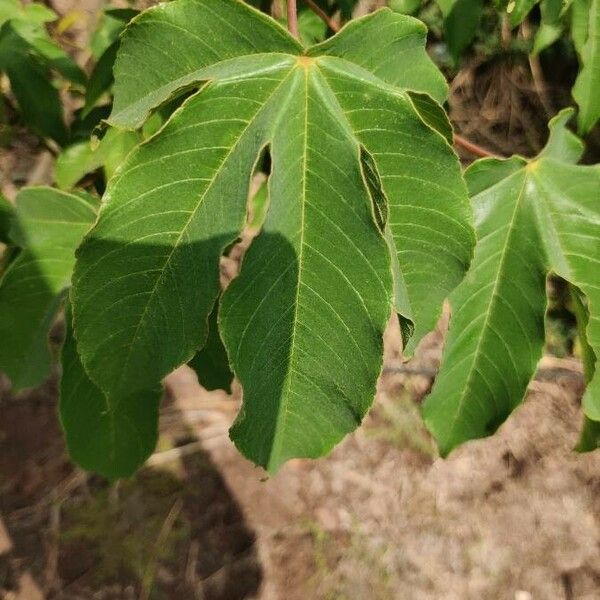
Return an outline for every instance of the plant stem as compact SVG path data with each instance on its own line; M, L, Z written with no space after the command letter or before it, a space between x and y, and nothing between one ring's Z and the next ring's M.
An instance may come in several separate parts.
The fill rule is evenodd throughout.
M288 29L292 36L298 39L299 35L298 30L297 5L296 0L287 0L287 9Z
M336 33L340 30L340 26L332 19L312 0L304 0L306 4L316 15L320 17L323 22L334 32Z
M528 54L528 60L533 81L536 92L545 111L548 118L556 114L552 106L552 102L548 93L541 64L538 55L534 55L531 51ZM526 18L521 25L521 31L523 39L527 42L531 42L533 34L529 20Z
M458 134L454 134L453 138L454 140L454 144L461 147L465 150L474 155L480 157L486 157L501 158L499 155L480 146L470 141Z

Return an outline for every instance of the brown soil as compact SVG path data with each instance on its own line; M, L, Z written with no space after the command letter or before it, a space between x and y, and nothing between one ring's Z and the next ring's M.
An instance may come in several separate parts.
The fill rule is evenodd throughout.
M74 468L66 457L56 413L56 386L53 379L40 389L13 398L5 389L0 397L2 420L0 428L0 476L1 486L0 513L3 517L4 533L0 532L0 575L0 598L62 598L66 599L201 598L208 600L235 600L253 596L259 588L263 572L255 552L255 534L246 522L237 502L207 453L201 450L161 469L144 469L134 479L111 486L100 478L85 475ZM166 400L165 421L169 423L169 433L163 436L161 445L185 443L194 435L178 418L171 402Z
M417 402L430 385L429 372L436 367L440 345L439 332L424 343L412 368L422 374L406 374L397 352L389 349L375 408L362 428L345 440L329 457L319 461L292 461L271 479L240 456L228 440L225 430L235 414L237 402L224 394L203 392L191 371L182 368L169 379L159 450L136 478L117 487L75 471L65 458L55 414L55 384L15 398L3 390L0 450L1 508L7 538L13 547L0 558L0 598L57 598L288 599L497 599L591 599L600 597L600 453L580 455L573 452L579 426L582 382L577 361L546 358L525 402L494 437L467 444L445 460L437 458L417 416Z

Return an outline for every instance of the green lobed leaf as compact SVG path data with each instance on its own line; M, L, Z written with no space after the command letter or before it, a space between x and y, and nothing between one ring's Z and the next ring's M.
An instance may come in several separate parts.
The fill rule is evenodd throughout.
M241 70L229 61L236 58L256 56L258 61L267 54L288 53L297 54L301 46L270 18L242 3L223 0L219 2L204 2L193 0L181 0L151 8L132 20L122 39L124 49L120 52L114 67L115 82L113 111L109 120L112 125L130 128L139 128L152 109L164 102L174 93L190 85L219 75L209 69L219 69L224 74L231 65L231 74ZM145 77L141 75L138 60L131 60L132 55L143 59ZM250 22L252 29L243 29Z
M394 13L387 9L382 9L363 18L354 20L347 24L339 34L307 50L307 56L331 56L343 59L364 69L382 81L400 89L428 94L439 103L445 102L448 94L448 88L444 76L434 65L425 50L427 27L420 21L406 15Z
M161 392L159 387L130 395L118 403L112 403L107 395L101 392L88 377L81 364L72 328L71 308L69 303L65 312L66 334L62 352L62 376L60 386L59 414L69 454L72 460L85 469L96 472L110 479L130 476L148 457L155 447L158 433L157 429L158 409Z
M588 23L587 40L581 50L581 62L582 66L573 89L573 96L579 107L578 120L578 126L580 134L585 134L593 127L600 117L600 0L591 0L588 16Z
M48 332L62 301L64 291L68 287L75 259L74 250L94 221L98 202L91 196L81 192L70 194L46 187L32 187L21 190L17 196L14 223L10 238L23 249L16 258L12 261L0 281L0 369L9 376L15 389L35 386L42 382L49 373L51 358L48 342Z
M193 357L208 336L206 322L219 293L219 257L237 237L244 222L250 180L264 148L269 146L272 163L268 208L263 230L245 255L240 276L224 292L219 315L221 334L235 373L244 388L244 405L232 429L232 438L245 455L273 472L291 456L318 457L356 427L372 402L382 359L382 335L389 317L393 287L389 250L374 211L382 196L388 201L388 220L397 260L420 335L433 325L444 297L459 281L470 260L473 238L468 201L457 158L445 138L423 120L405 89L444 97L446 85L425 52L425 29L420 22L384 9L350 24L334 37L306 52L272 20L235 0L179 0L139 15L125 31L115 69L115 105L111 122L137 128L152 110L183 87L199 87L156 135L134 150L109 184L98 222L80 247L72 292L75 331L82 362L92 381L115 403L141 391ZM389 45L390 53L364 52L365 41L378 39ZM138 77L141 59L151 67L147 81ZM366 180L364 153L372 158L371 185ZM219 43L208 51L204 43L218 34ZM169 57L183 52L175 64Z
M598 264L600 253L600 166L589 167L572 164L580 157L581 147L564 128L573 111L566 111L553 120L549 146L532 162L516 157L508 160L486 159L477 162L467 170L467 180L471 192L478 236L473 263L465 279L451 296L452 320L439 375L423 409L426 424L435 436L444 455L464 441L491 434L522 400L541 354L544 341L545 283L547 273L551 270L580 289L588 298L590 317L587 332L589 343L597 354L600 347L600 286ZM600 417L597 378L591 382L584 398L585 412L592 418Z

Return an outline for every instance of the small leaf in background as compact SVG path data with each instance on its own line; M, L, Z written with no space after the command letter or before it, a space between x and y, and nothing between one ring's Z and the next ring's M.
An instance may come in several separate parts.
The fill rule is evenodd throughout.
M327 26L321 18L315 13L310 10L303 10L298 17L298 26L301 42L308 46L321 42L325 39L327 31Z
M509 0L507 7L507 13L509 16L510 22L513 27L520 25L531 11L541 0Z
M436 438L443 456L464 441L492 434L522 400L543 349L546 300L545 282L550 270L582 290L588 300L591 313L587 330L587 340L597 356L600 349L600 271L597 266L600 253L600 166L580 166L573 164L580 158L583 146L565 127L574 112L569 108L550 122L551 135L547 146L538 157L530 161L517 157L506 160L484 159L475 163L466 171L479 235L474 260L466 277L451 296L452 318L441 367L433 389L423 408L425 422ZM591 381L584 397L584 408L588 417L600 421L600 397L597 377Z
M483 0L451 0L451 2L446 4L451 5L450 11L444 13L444 37L451 55L456 63L473 41L480 22L483 9Z
M139 13L135 10L129 9L118 9L104 12L102 23L92 41L92 50L97 61L86 87L85 98L85 105L83 111L83 116L88 115L99 99L111 89L114 80L113 75L113 68L120 42L119 36L129 21Z
M55 182L59 188L67 190L73 188L85 175L103 167L106 180L110 179L118 166L122 163L131 150L141 141L141 135L137 133L110 128L96 146L90 141L78 142L64 149L57 158L55 165Z
M113 9L105 10L102 14L97 27L90 42L90 48L95 59L99 60L102 55L114 42L118 40L119 36L129 21L135 17L140 12L134 9L126 8L124 9Z
M63 110L58 91L50 81L51 74L47 65L39 58L32 54L30 44L17 34L9 23L5 23L0 29L0 70L6 73L10 81L12 91L17 100L25 122L37 133L43 137L50 137L63 146L67 139L67 131L64 121Z
M208 326L208 335L203 347L199 350L193 358L188 364L196 373L200 384L206 389L210 391L217 389L221 389L230 393L233 374L230 368L227 353L222 341L219 331L218 324L218 314L219 302L216 302L212 312L209 317Z
M421 0L390 0L389 5L390 9L398 13L411 15L415 13L420 8L421 4Z
M104 53L102 54L90 76L88 84L86 87L85 98L85 105L83 111L83 117L89 114L101 97L109 91L112 86L114 80L113 75L113 68L120 42L116 41L108 47Z
M563 16L565 4L563 0L542 0L540 5L541 17L541 22L535 35L532 53L535 56L550 46L560 38L564 29Z
M600 0L591 0L589 12L587 40L581 50L581 59L582 67L573 88L573 97L579 106L578 121L579 133L586 134L593 127L600 117Z
M64 291L68 287L75 258L75 249L95 219L98 202L94 197L81 192L70 194L46 187L23 188L17 196L11 239L22 248L16 259L12 261L0 281L0 370L6 372L16 390L40 384L48 376L51 358L48 342L48 331L54 320L62 300Z
M19 0L3 0L0 4L0 25L9 20L17 20L29 23L38 26L56 20L57 16L55 12L41 3L24 4Z
M4 10L0 9L0 25L9 20L11 27L27 44L31 45L31 50L46 61L48 66L54 69L61 74L68 80L83 86L86 80L84 72L63 49L52 40L45 27L46 23L56 21L58 17L52 10L41 4L34 3L23 5L19 2L5 1Z
M137 17L125 31L115 65L115 96L110 124L137 130L155 109L181 90L196 89L156 135L135 148L109 184L98 221L79 249L71 296L78 349L85 371L104 394L120 405L193 357L208 335L206 324L219 294L219 263L223 250L237 239L245 221L249 186L259 158L267 145L272 164L265 224L244 257L241 272L223 294L219 316L220 332L234 371L244 389L244 404L230 435L244 454L273 472L290 457L319 457L357 426L371 404L381 368L383 333L390 316L393 285L388 244L375 220L370 192L379 188L388 200L390 237L416 324L417 338L435 323L444 298L459 283L470 261L474 241L469 203L458 160L447 141L424 120L404 90L427 93L442 103L448 91L444 78L425 53L426 29L418 20L383 9L348 24L336 36L306 50L269 17L233 0L179 0L156 7ZM361 145L372 158L374 181L368 186L360 158ZM387 47L387 53L364 52L378 44ZM140 77L139 64L146 64L151 77ZM219 45L206 46L206 38L219 38Z

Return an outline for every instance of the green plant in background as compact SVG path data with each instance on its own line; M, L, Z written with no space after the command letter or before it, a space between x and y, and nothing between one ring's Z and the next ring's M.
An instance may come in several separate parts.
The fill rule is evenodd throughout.
M9 376L15 389L38 386L48 376L52 357L48 343L48 334L59 310L69 284L75 259L74 250L95 219L99 200L84 192L67 193L48 187L24 188L17 196L15 209L0 211L0 221L3 234L2 241L20 249L18 255L10 263L2 274L0 285L0 368Z
M584 144L566 128L573 111L563 111L552 122L549 143L537 158L484 159L466 170L466 187L452 144L453 132L443 107L447 93L446 82L425 51L426 27L407 13L419 13L419 3L402 2L351 21L352 4L318 4L297 14L292 0L288 5L289 34L272 18L238 0L176 0L136 15L131 11L107 11L91 43L96 62L71 129L70 142L57 159L55 175L57 186L69 191L89 177L99 190L109 181L97 219L97 201L87 193L40 188L21 191L15 208L0 203L0 234L12 250L0 286L0 339L0 365L17 388L38 384L49 371L48 332L72 280L62 355L61 416L71 457L82 466L113 478L130 475L154 449L162 378L188 362L206 387L228 389L235 373L244 390L244 404L230 434L241 452L273 473L290 457L319 457L358 425L370 406L381 369L383 332L393 307L401 318L406 354L433 328L448 295L454 311L439 378L424 406L424 418L444 454L466 440L492 433L523 397L544 345L545 278L552 271L571 283L589 387L583 402L587 420L580 448L595 448L600 420L600 391L593 371L600 344L598 305L600 245L600 172L598 166L577 166ZM544 26L569 24L583 66L575 87L580 132L589 131L598 116L597 0L556 6L544 0L535 48ZM447 45L456 60L468 48L485 2L459 0L441 4ZM244 258L240 275L221 293L218 261L247 225L260 231ZM517 27L536 2L495 7L499 20ZM260 169L268 181L253 198L252 221L246 219L250 183ZM102 181L88 175L102 167ZM102 139L89 142L93 129Z
M87 84L85 74L66 52L51 39L46 30L45 24L58 18L53 11L41 4L22 5L19 0L3 0L0 4L0 72L4 72L9 78L12 92L17 101L25 122L37 133L43 137L52 139L62 145L68 140L68 134L64 119L63 110L56 79L52 73L57 73L64 80L82 88Z

